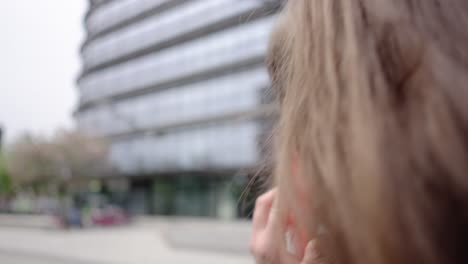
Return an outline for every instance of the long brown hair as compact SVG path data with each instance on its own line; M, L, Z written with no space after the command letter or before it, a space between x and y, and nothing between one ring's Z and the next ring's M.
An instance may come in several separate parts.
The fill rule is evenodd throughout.
M407 263L468 263L468 181L468 0L290 0L271 42L268 63L281 106L277 132L276 157L276 182L280 191L281 210L297 210L290 176L295 157L299 160L299 170L312 197L308 212L297 212L310 235L318 238L320 247L330 263L402 264Z

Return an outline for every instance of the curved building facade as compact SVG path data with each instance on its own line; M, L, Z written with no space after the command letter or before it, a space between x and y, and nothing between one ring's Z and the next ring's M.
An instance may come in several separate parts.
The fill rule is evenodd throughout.
M227 195L231 182L246 182L245 176L239 173L242 169L254 167L261 160L262 154L260 141L265 129L265 116L273 111L274 106L268 102L269 77L263 64L270 33L274 24L279 6L277 1L253 0L102 0L90 2L85 21L87 37L81 49L83 69L78 81L80 100L75 116L79 129L88 134L108 138L111 143L110 159L117 171L116 178L127 179L129 192L128 204L137 213L153 213L207 215L229 215L233 207ZM137 208L131 205L144 203Z

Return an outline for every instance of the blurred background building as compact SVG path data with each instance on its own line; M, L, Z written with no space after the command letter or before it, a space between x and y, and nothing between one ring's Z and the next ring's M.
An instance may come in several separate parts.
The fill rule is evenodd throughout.
M237 200L263 156L263 142L270 126L266 117L274 108L268 96L269 80L264 64L268 41L279 7L278 1L252 0L91 0L84 22L88 35L82 47L83 70L78 80L80 99L75 115L79 130L88 134L108 139L110 143L110 158L116 173L100 180L107 191L121 194L121 201L133 214L188 215L222 217L233 217L245 214Z

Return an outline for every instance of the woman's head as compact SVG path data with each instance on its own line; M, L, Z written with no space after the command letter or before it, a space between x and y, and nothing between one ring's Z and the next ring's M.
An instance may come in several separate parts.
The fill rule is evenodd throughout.
M299 225L310 237L317 236L322 249L330 262L345 263L468 263L468 255L463 248L468 238L468 1L462 0L290 0L271 42L268 64L281 106L277 135L276 179L280 194L280 207L283 211L290 210Z

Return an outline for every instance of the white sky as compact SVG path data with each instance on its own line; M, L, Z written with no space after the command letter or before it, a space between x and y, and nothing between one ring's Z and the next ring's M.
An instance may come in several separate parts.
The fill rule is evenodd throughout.
M1 1L0 14L0 122L6 130L7 140L11 142L17 136L26 131L48 135L58 128L73 126L72 112L77 103L77 91L75 82L80 70L79 46L85 36L82 22L87 6L87 0L7 0Z

